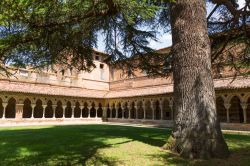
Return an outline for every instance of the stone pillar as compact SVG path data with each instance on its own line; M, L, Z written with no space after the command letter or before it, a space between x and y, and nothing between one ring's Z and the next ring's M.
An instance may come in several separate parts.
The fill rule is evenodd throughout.
M163 120L164 118L164 114L163 105L163 101L160 101L159 104L161 114L159 115L161 116L160 119Z
M23 109L23 105L25 104L16 104L16 113L15 118L18 119L22 119Z
M118 117L118 111L119 107L114 108L116 109L116 120Z
M99 107L95 107L96 113L95 118L99 117L97 115Z
M146 119L146 109L145 102L143 102L143 106L141 107L143 107L143 111L144 115L143 119Z
M42 118L44 119L45 117L45 113L46 105L42 105L43 109L43 114Z
M153 101L151 101L151 105L152 113L152 120L155 120L155 110Z
M230 123L230 120L229 109L231 105L230 103L224 103L224 107L226 108L227 122L228 123Z
M90 118L90 112L92 107L88 107L88 118Z
M107 118L107 107L102 107L103 112L102 115L103 118Z
M137 105L133 106L135 107L135 119L138 119L138 109Z
M243 110L243 113L244 123L247 123L247 111L246 113L248 104L246 103L241 103L241 106Z
M170 101L169 108L170 106L171 112L171 120L174 120L174 115L173 106L173 102Z
M72 113L71 118L74 118L75 108L75 106L70 107L72 108Z
M83 115L83 110L84 106L80 106L81 111L80 112L80 118L83 118L83 116L82 113Z
M61 118L65 118L65 111L67 106L63 105L65 106L62 106L63 110L63 117Z
M53 113L53 119L57 118L56 117L55 114L56 116L56 109L57 105L52 105Z
M5 116L6 108L8 104L9 103L2 103L3 109L3 114L2 119L5 119Z
M34 109L36 105L37 104L31 104L32 110L31 119L34 119Z
M122 107L121 105L122 113L122 119L124 119L125 107Z
M128 104L127 108L128 110L128 119L131 119L131 108Z

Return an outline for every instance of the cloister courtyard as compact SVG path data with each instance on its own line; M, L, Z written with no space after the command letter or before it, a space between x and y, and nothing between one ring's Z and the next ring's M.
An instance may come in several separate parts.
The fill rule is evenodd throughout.
M4 127L0 128L0 166L21 165L129 165L133 166L148 165L221 165L229 165L233 166L240 165L249 165L250 161L250 134L245 133L223 133L231 153L229 159L195 160L186 160L162 148L171 133L171 129L167 128L152 128L146 127L103 124L87 124L85 125L48 126Z

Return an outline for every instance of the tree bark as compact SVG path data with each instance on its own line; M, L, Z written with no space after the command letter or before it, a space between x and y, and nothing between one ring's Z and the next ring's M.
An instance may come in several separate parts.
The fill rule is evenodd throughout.
M223 158L228 157L229 153L228 148L224 140L216 113L215 94L211 68L211 64L210 41L208 35L206 16L206 11L205 0L177 0L172 4L171 11L171 20L173 45L172 49L173 53L173 68L174 90L174 110L176 119L172 136L166 145L169 148L173 151L179 153L182 157L189 158L209 158L213 157L218 158Z

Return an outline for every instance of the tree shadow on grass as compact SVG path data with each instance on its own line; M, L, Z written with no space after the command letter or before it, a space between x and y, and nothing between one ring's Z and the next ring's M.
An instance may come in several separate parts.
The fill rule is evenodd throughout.
M168 133L170 133L170 130L151 129L119 126L99 125L85 125L81 126L55 126L47 128L28 128L5 130L0 130L0 165L85 165L87 160L93 157L97 157L95 165L99 165L98 163L109 165L119 165L114 158L108 158L97 154L98 149L107 148L116 145L127 143L134 140L155 146L162 146L165 142ZM109 142L106 140L120 138L118 141Z

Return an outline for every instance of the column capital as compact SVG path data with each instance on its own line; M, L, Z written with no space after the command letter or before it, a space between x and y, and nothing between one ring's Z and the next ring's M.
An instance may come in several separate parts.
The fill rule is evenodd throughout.
M228 110L230 108L231 104L229 103L224 103L224 107Z
M240 103L243 110L246 110L248 106L248 103L244 102L243 102L241 103Z
M8 103L3 102L2 105L4 108L7 107Z

